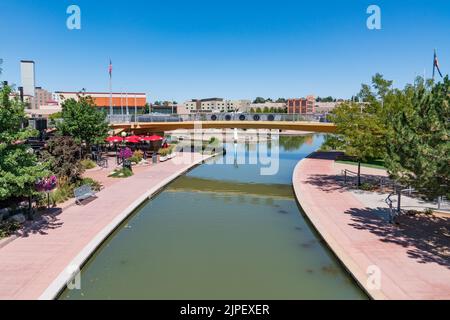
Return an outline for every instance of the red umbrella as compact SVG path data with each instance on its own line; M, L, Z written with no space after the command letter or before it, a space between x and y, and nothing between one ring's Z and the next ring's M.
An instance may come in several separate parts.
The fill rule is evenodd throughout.
M137 143L141 142L141 137L134 135L133 136L129 136L125 138L125 141L131 143Z
M153 135L151 136L146 136L141 139L144 141L152 141L150 142L156 141L160 141L164 139L163 137L157 135Z
M116 143L124 141L123 140L123 138L118 136L112 136L105 139L108 142Z

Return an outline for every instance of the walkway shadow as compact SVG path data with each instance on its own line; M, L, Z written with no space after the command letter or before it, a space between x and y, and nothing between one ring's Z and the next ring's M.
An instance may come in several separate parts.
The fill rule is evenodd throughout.
M322 191L327 192L335 192L333 191L344 192L350 189L350 185L346 186L344 183L344 176L340 175L314 174L316 175L310 175L305 183L310 184L317 187Z
M343 156L344 154L343 152L331 151L316 151L318 152L314 152L307 156L306 158L316 159L329 160L335 160L338 158Z
M388 224L388 209L379 207L375 209L369 208L360 209L352 208L344 213L351 215L353 222L349 224L355 228L361 230L367 230L380 238L380 241L397 244L406 248L409 257L416 259L421 263L429 263L433 262L445 266L450 269L450 217L424 214L408 215L404 214L399 217L397 225Z
M63 224L58 217L63 211L59 208L53 208L47 210L41 214L38 220L32 221L28 223L20 230L15 234L19 237L27 237L31 235L31 234L35 234L46 235L48 230L60 228Z

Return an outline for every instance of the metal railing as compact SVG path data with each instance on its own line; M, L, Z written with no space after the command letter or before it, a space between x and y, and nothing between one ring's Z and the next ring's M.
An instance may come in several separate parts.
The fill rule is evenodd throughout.
M268 113L193 113L191 114L160 114L130 115L108 115L107 119L111 123L153 122L172 122L205 121L250 121L254 122L261 121L282 121L293 122L297 121L318 122L324 122L322 116L318 115L290 114Z
M361 179L361 183L363 181L371 181L377 183L380 187L382 191L385 187L390 186L395 187L395 182L387 177L379 177L372 175L364 174L360 174ZM358 173L347 169L343 169L341 172L344 177L344 183L346 186L348 182L353 180L357 180L358 174Z

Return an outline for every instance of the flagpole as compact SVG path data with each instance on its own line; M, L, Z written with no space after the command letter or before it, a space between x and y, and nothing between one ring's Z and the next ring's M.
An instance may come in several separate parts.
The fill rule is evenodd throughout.
M112 97L112 64L110 59L109 74L109 82L110 98L110 116L114 115L113 114Z
M435 72L436 56L437 56L436 53L436 49L434 49L433 65L432 78L434 83L435 76Z

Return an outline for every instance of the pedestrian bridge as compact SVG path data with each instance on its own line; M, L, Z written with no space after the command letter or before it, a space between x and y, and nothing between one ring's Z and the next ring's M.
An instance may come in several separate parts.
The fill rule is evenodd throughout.
M181 129L225 129L229 128L246 129L268 129L289 130L328 133L334 133L337 127L332 123L321 122L320 116L311 116L288 114L237 114L200 114L178 115L139 115L136 117L133 115L114 115L108 117L111 127L115 132L126 131L132 131L136 134L148 132L160 132Z

